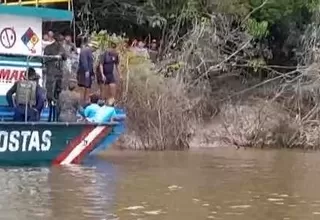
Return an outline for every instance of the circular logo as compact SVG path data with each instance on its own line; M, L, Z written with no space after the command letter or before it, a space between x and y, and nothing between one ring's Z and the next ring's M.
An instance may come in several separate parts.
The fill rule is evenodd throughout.
M35 35L33 35L31 39L31 41L33 45L37 44L39 40L37 36Z
M1 31L0 36L0 42L3 47L7 49L9 49L13 47L15 45L16 41L16 33L13 28L5 28Z

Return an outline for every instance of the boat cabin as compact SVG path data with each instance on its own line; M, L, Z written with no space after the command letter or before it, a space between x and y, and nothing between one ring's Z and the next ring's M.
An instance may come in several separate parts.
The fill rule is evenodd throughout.
M25 79L26 69L29 67L33 67L40 76L40 84L42 84L42 70L43 66L42 45L42 26L43 22L54 21L73 21L72 0L1 0L0 9L0 21L10 21L10 25L6 22L0 22L0 120L10 120L13 114L12 109L9 108L6 99L6 93L17 80ZM44 120L48 117L48 111L46 108L40 118ZM65 9L56 9L50 7L57 7L61 8L63 5Z

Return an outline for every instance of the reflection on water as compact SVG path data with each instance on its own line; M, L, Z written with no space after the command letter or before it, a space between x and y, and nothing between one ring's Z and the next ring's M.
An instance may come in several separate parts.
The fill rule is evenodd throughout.
M50 169L46 168L10 169L6 169L0 170L0 189L1 193L0 200L0 219L9 220L13 219L26 220L64 219L71 220L75 219L79 220L96 219L113 219L114 215L110 212L114 201L115 185L116 174L115 169L111 164L104 161L103 163L97 163L97 167L83 167L79 166L57 167Z
M90 166L85 167L75 166L47 169L43 168L27 169L0 169L0 185L1 189L0 204L0 219L46 220L57 219L78 220L87 219L152 220L196 220L200 219L249 220L270 220L277 219L286 220L293 219L297 220L320 219L320 195L318 191L320 180L319 170L320 158L320 153L307 153L284 151L261 151L225 149L216 149L207 151L187 152L108 152L103 160L93 160L89 161Z

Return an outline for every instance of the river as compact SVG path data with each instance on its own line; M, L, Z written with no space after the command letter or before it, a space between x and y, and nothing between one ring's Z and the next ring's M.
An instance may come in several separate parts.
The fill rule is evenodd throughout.
M91 159L86 162L87 166L77 166L46 168L12 168L0 169L0 219L7 220L92 220L189 220L213 219L234 220L297 220L320 219L320 194L317 193L320 186L320 154L316 152L309 153L283 150L262 150L215 148L217 149L183 152L146 152L112 151L106 152L101 159Z

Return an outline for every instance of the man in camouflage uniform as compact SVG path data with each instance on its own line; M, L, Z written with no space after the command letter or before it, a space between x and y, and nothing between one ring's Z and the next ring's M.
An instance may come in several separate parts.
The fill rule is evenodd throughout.
M70 80L69 78L68 88L63 90L60 94L59 97L57 104L58 117L58 121L63 122L77 122L77 112L83 112L83 109L81 105L81 99L80 94L75 91L75 89L77 85L77 80L72 78Z
M66 78L72 78L76 77L76 73L78 65L74 62L78 62L78 55L76 46L72 41L71 35L67 35L66 34L65 39L63 42L63 47L66 53L67 59L64 63L64 72L66 76ZM76 64L76 68L75 66Z
M46 81L45 85L47 94L47 99L49 106L49 117L48 121L54 121L56 116L55 109L54 107L57 100L61 91L62 91L64 84L63 86L64 70L63 66L64 64L64 60L66 60L66 54L63 47L56 37L56 41L51 44L47 46L44 50L44 55L47 56L60 56L61 58L62 59L52 58L44 58Z

